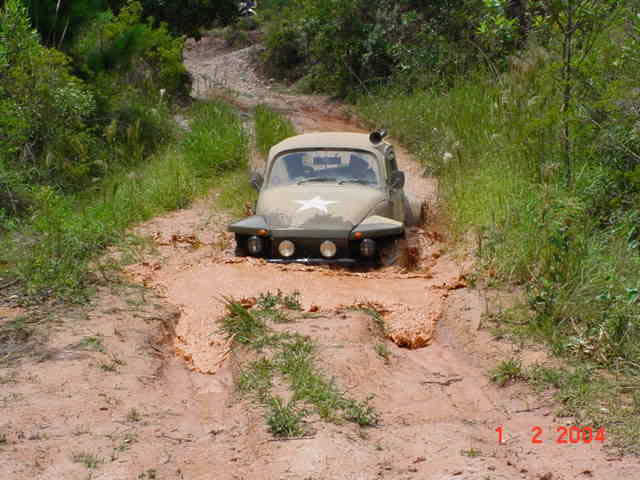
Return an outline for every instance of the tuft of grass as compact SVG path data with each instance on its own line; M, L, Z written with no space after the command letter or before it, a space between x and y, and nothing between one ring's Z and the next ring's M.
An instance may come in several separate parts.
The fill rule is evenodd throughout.
M135 408L131 408L128 412L126 417L127 421L132 422L137 422L141 421L142 417L138 410Z
M465 450L461 450L460 453L462 455L470 458L474 458L478 457L482 455L482 451L473 447L470 448Z
M250 344L259 338L264 337L267 332L267 327L263 320L240 304L235 302L226 297L226 308L228 313L220 322L221 328L229 337L233 337L234 341L245 345Z
M117 372L119 367L125 365L126 363L115 355L112 355L109 362L101 361L98 366L104 371L109 372Z
M237 381L237 386L240 391L246 393L253 392L261 402L267 398L273 384L273 377L275 373L275 366L272 361L266 358L262 358L252 362L246 367L242 371Z
M28 341L33 334L33 327L29 325L27 317L21 316L0 325L0 343L23 343Z
M253 207L257 201L258 193L250 184L248 180L245 169L231 172L220 178L215 187L220 190L216 195L216 206L228 211L233 215L237 217L242 217L246 216L247 206Z
M99 334L94 336L89 336L84 338L74 346L77 348L87 350L91 350L105 353L106 350L104 346L103 339Z
M381 343L377 343L374 347L375 352L383 359L386 364L390 363L391 352L387 346L385 344Z
M304 430L302 422L306 412L303 410L298 410L295 405L295 402L291 401L285 404L284 400L279 397L270 397L268 401L268 412L266 418L267 424L271 433L278 437L298 437L304 435Z
M345 402L344 411L345 419L355 423L362 427L378 425L380 419L379 415L369 402L373 399L372 395L363 401L357 402L359 401L349 400Z
M256 149L262 154L266 156L271 147L280 141L296 134L293 124L284 116L265 105L258 105L255 110Z
M287 425L299 416L301 421L307 415L315 413L325 420L337 422L345 420L363 426L377 425L379 421L378 414L370 403L371 397L363 401L358 401L347 397L337 386L333 380L328 380L315 364L316 346L310 338L297 333L283 332L273 333L267 322L280 322L271 315L278 306L295 310L300 308L298 291L288 295L278 291L277 295L268 292L260 296L254 308L246 309L239 303L227 298L227 315L219 321L223 331L236 342L249 348L259 354L258 358L242 368L237 383L238 390L244 393L249 393L269 411L268 421L278 425ZM292 400L286 405L274 399L271 393L275 377L279 377L286 382L292 394ZM299 403L308 408L297 409Z
M94 469L98 467L98 465L103 462L100 458L93 454L85 452L81 452L72 454L72 461L75 463L79 463L84 464L86 468L90 469Z
M508 383L526 379L522 367L521 362L514 358L503 361L490 371L490 377L491 381L502 387L506 386Z

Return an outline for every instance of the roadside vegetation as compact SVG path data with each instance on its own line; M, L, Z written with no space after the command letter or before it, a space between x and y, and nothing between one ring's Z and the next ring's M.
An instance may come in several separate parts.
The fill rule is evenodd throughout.
M282 140L296 134L296 132L291 122L284 116L265 105L258 105L255 110L255 121L256 143L256 148L259 153L266 157L271 147Z
M302 314L297 292L288 295L280 291L276 293L266 292L254 301L227 299L227 315L219 321L222 330L232 342L236 351L246 361L241 361L237 384L238 390L253 399L265 409L265 420L271 433L278 437L299 437L310 434L309 423L314 417L331 422L351 422L363 427L376 425L379 421L378 414L370 404L370 398L356 400L347 396L332 379L328 378L315 363L316 345L310 337L288 331L282 327L301 318ZM286 385L286 390L282 390L282 385Z
M515 284L526 292L526 303L493 319L504 335L546 342L553 353L578 363L560 375L568 380L557 385L596 384L615 374L607 389L621 393L616 415L603 418L595 409L581 409L611 425L630 415L640 388L640 275L640 99L636 82L640 72L640 12L638 3L630 0L553 2L490 1L438 2L380 2L374 7L364 0L281 2L279 15L267 24L265 61L273 74L312 90L331 93L354 100L356 111L374 127L384 126L424 164L426 173L438 177L443 206L454 238L475 249L477 277L492 285ZM495 377L500 384L521 377L512 363ZM606 410L606 389L597 388L590 401Z
M173 34L204 27L224 17L200 14L189 26L160 23L148 16L166 17L149 2L80 2L72 8L66 3L8 0L0 10L0 237L0 277L17 279L31 297L53 296L78 299L85 295L91 268L105 247L124 241L127 227L167 210L185 207L193 198L247 164L247 137L234 110L218 102L189 104L190 78L182 63L183 38ZM177 111L187 120L188 128L182 130L172 118ZM178 2L168 2L163 8L176 7Z

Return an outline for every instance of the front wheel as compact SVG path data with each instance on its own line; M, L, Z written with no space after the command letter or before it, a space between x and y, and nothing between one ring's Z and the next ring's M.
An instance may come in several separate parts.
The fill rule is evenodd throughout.
M385 267L402 263L403 253L406 249L406 240L402 237L390 239L380 247L379 252L378 260L381 266Z
M404 194L403 198L405 217L405 225L409 227L418 227L424 225L426 221L427 207L426 201L421 201L411 195Z

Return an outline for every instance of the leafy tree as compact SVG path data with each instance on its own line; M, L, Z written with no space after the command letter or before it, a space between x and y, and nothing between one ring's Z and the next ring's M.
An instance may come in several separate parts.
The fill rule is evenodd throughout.
M29 15L32 20L34 26L39 32L43 41L46 45L59 48L71 42L74 35L84 26L108 8L107 0L23 0L27 7Z
M70 74L69 59L59 51L43 47L39 42L38 34L32 29L27 11L20 0L7 0L0 16L0 99L0 154L4 159L4 165L27 173L34 181L48 181L65 178L70 179L85 173L90 157L84 143L87 134L86 121L95 109L94 99L82 81Z
M216 22L227 24L233 21L238 15L237 0L141 0L144 17L152 16L156 21L166 22L170 30L174 33L199 39L201 29L211 28Z

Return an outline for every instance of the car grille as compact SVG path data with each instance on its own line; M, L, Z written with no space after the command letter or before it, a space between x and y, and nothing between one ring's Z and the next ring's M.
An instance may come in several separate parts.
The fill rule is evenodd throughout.
M295 252L292 258L323 258L320 252L320 244L326 240L331 240L336 244L337 250L336 254L333 258L353 258L354 255L348 241L344 239L311 239L305 238L303 239L290 239L296 246ZM283 258L278 251L278 244L285 238L272 241L271 256L275 258Z

